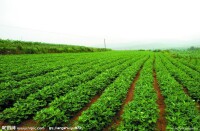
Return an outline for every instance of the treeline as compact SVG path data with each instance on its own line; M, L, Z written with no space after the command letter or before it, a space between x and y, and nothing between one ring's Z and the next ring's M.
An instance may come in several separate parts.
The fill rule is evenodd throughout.
M95 52L106 51L110 51L111 49L100 48L96 48L81 46L68 45L54 44L50 44L39 42L29 42L14 40L6 40L0 39L0 54L34 54L51 53L69 53L86 52Z
M200 50L200 47L196 47L192 46L189 48L187 49L189 50Z

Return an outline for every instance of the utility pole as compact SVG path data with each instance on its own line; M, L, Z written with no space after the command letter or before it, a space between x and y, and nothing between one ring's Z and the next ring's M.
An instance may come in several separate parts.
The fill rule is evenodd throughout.
M104 46L106 50L106 41L104 37Z

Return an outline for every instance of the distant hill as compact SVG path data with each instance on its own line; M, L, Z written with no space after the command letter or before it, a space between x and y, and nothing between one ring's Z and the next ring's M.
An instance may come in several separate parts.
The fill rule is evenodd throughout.
M91 52L108 51L112 49L96 48L82 46L66 45L57 44L53 44L38 42L30 42L14 40L4 40L0 39L0 54L34 54L51 53L70 53L87 52Z

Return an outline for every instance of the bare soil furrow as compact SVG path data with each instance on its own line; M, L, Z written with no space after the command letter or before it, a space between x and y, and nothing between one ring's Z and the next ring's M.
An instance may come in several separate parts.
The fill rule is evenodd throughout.
M120 109L117 113L115 117L114 116L113 121L110 126L106 127L104 130L104 131L108 131L109 130L115 125L115 126L119 125L122 119L121 116L122 115L124 110L124 106L129 103L129 102L133 100L134 95L135 85L140 75L140 70L141 72L142 67L141 67L137 74L136 75L136 76L133 81L129 89L125 100L124 100L122 105Z
M154 69L153 73L154 79L154 83L153 83L155 91L156 91L158 99L157 98L157 103L160 111L159 114L159 118L157 122L157 130L162 131L166 131L166 126L165 111L165 107L164 98L161 93L158 83L157 79L156 78L156 73Z

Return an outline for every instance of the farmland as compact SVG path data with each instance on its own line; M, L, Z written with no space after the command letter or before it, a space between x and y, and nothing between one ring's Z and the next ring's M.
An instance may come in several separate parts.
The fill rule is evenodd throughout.
M78 127L82 130L117 130L121 131L126 130L163 130L200 130L200 60L199 51L185 51L185 53L176 51L171 52L135 51L108 51L106 52L79 53L44 54L2 55L0 57L0 116L1 125L32 126L46 127L48 129L51 127Z

